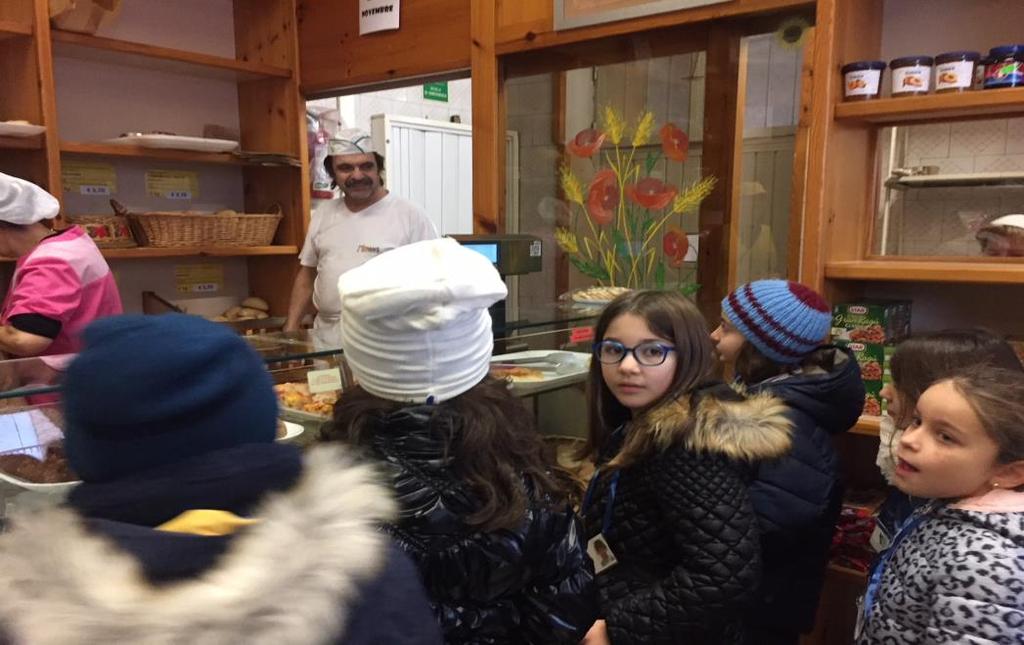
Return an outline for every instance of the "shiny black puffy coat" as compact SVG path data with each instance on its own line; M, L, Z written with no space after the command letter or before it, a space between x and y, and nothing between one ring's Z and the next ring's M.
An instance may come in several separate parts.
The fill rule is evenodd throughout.
M652 434L656 448L619 470L614 501L610 501L613 476L600 477L583 508L587 539L602 533L618 563L598 575L602 612L613 645L646 644L724 645L741 642L743 616L754 600L760 577L760 549L757 522L747 490L753 462L779 457L789 449L788 424L780 401L768 397L743 398L722 385L708 389L696 406L685 400L666 404L621 429L603 453L603 469L628 446L631 433ZM605 515L611 507L607 529Z
M400 507L399 519L387 529L417 564L447 644L534 643L577 643L597 619L598 605L592 567L583 541L578 517L567 505L552 507L534 502L519 529L482 532L466 524L465 519L479 507L470 489L456 477L451 458L445 454L444 440L429 427L432 406L409 406L389 415L373 429L369 447L392 481Z

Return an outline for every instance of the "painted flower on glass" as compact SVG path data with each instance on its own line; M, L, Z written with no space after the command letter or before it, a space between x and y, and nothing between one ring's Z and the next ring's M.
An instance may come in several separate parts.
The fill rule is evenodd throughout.
M674 226L670 226L663 237L662 243L665 256L672 268L678 268L682 266L689 248L689 241L685 232Z
M604 169L596 173L590 185L587 200L587 209L592 221L599 226L609 225L615 216L620 200L620 194L617 177L611 169Z
M599 151L607 135L596 129L587 129L581 131L567 144L567 148L571 154L578 157L587 158L591 157Z
M625 192L630 201L648 210L662 210L672 202L678 191L674 186L667 184L656 178L649 177L643 179L636 183L626 187Z
M668 171L667 164L685 162L690 140L683 130L671 122L656 130L653 112L645 111L632 124L612 107L602 109L602 128L582 130L566 147L578 166L590 159L595 171L589 181L579 178L568 163L560 169L561 194L570 212L558 217L569 224L556 230L556 241L575 269L602 285L635 288L674 288L691 295L698 287L694 280L696 269L685 261L689 246L687 235L681 226L683 214L695 211L715 187L715 178L706 177L683 189L665 181ZM655 131L660 135L660 142L651 140Z
M680 128L671 122L665 124L659 132L664 155L671 160L679 162L684 162L688 156L689 142L688 135Z

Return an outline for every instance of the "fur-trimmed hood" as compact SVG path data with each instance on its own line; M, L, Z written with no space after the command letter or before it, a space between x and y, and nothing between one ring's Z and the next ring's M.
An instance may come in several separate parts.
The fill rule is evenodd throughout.
M39 645L75 642L102 643L194 644L247 643L316 643L337 641L362 585L375 577L385 565L388 539L375 528L395 514L395 505L369 465L356 465L336 448L317 448L308 454L300 481L286 493L271 495L253 516L260 521L234 538L228 551L200 577L157 586L147 582L136 559L115 548L109 540L84 530L80 516L68 509L53 508L14 518L15 528L0 540L0 630L14 641Z
M786 416L787 408L781 400L765 394L743 396L735 393L724 384L696 397L695 409L689 397L675 400L657 407L644 415L630 432L621 455L629 450L632 440L642 438L652 442L655 449L661 451L672 445L681 444L696 452L721 454L733 460L750 463L777 458L787 453L790 448L790 422Z

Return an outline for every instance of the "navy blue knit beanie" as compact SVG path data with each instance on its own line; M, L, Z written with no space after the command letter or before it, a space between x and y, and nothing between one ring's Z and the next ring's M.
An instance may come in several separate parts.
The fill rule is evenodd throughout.
M70 365L65 377L65 447L70 466L86 481L107 481L209 452L244 444L274 442L278 406L271 379L259 355L231 329L195 316L170 314L158 316L126 315L102 319L88 326L83 334L83 349Z

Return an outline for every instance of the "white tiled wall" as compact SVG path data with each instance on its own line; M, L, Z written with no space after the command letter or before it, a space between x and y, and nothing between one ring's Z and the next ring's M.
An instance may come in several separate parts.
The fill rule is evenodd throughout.
M308 105L338 109L344 122L342 127L358 127L370 131L370 118L377 114L385 114L414 117L448 122L453 117L457 116L463 124L472 124L471 103L471 79L459 79L448 82L448 102L443 102L423 98L423 86L419 84L407 87L312 101Z
M946 187L893 192L889 252L904 255L978 255L980 248L974 238L975 230L984 223L1004 214L1024 212L1024 187ZM896 167L937 166L941 174L1024 171L1024 118L930 124L908 127L901 136L906 138L900 148L906 151L902 158L897 157ZM887 131L880 137L887 157L889 136Z

